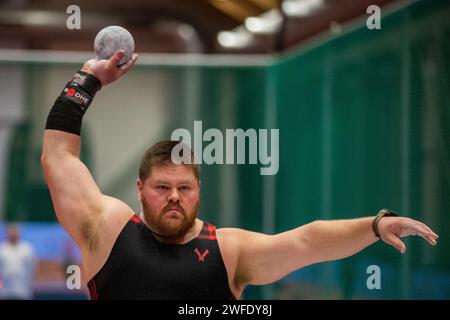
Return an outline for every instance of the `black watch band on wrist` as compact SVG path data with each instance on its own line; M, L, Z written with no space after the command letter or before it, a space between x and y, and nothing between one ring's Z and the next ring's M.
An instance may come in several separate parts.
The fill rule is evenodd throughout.
M380 238L380 235L378 229L378 224L381 219L382 218L386 216L397 216L397 214L388 209L381 209L378 213L373 220L372 225L372 229L376 237Z

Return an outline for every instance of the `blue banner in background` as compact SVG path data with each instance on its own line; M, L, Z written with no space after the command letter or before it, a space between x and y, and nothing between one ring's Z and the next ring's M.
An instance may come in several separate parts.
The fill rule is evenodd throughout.
M58 262L62 262L66 260L73 260L77 261L81 260L80 252L76 244L69 236L63 228L56 223L19 223L21 239L28 242L33 248L37 259ZM2 242L6 240L6 226L3 222L0 226L0 241Z

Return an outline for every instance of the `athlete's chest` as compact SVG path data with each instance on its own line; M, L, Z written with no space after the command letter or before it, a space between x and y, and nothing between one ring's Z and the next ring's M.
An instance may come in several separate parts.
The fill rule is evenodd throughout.
M228 285L228 280L226 271L216 239L207 237L196 238L183 245L164 244L156 240L154 236L147 230L128 228L117 240L107 262L96 276L95 279L100 295L115 297L118 293L128 289L134 291L127 296L133 295L134 298L178 299L191 298L217 298L221 299L231 297Z

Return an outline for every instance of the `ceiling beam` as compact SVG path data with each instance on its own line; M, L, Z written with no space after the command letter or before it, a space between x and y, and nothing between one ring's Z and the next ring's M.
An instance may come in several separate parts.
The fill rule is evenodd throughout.
M244 23L246 18L250 16L258 16L264 11L256 5L246 0L207 0L211 5L220 10L234 19L239 23Z

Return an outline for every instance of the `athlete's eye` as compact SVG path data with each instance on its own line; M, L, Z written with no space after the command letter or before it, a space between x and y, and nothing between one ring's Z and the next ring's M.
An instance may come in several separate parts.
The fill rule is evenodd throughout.
M182 186L178 189L181 191L187 191L191 189L189 186Z
M170 188L168 186L164 185L157 185L156 189L157 188L159 190L167 190Z

